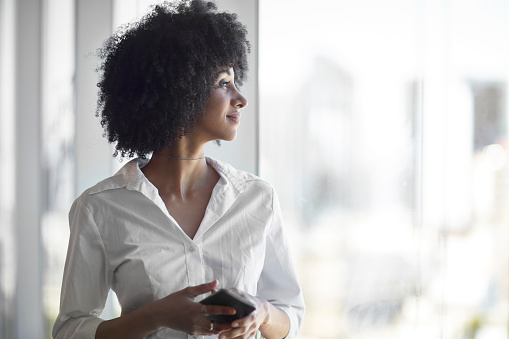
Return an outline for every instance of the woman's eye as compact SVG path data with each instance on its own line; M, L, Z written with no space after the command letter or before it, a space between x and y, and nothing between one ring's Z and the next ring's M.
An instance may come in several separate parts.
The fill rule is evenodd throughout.
M219 83L219 87L222 88L226 89L226 87L227 89L230 83L230 81L221 80Z

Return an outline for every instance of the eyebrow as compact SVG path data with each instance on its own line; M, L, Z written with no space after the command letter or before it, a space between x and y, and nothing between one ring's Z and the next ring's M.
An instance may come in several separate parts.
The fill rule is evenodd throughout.
M229 68L224 68L226 69L223 69L217 72L215 76L218 77L220 74L225 73L230 76L232 75Z

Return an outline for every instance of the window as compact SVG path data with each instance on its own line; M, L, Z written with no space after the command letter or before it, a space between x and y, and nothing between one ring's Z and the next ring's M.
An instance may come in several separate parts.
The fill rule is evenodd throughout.
M503 1L449 1L303 1L261 0L259 17L260 135L260 174L276 186L289 229L307 304L307 312L300 338L507 338L508 257L505 242L508 236L507 160L507 84L509 46L504 38L509 32L509 6Z

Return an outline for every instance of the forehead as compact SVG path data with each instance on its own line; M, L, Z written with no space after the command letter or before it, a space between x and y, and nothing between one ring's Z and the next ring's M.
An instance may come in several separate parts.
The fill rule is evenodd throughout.
M233 77L234 75L234 71L232 67L219 67L215 75L217 77L227 75Z

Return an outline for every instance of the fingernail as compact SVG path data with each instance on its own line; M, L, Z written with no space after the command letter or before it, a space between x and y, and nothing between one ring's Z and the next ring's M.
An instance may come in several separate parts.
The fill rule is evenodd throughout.
M233 322L232 325L234 327L238 327L239 325L239 323L237 322Z

